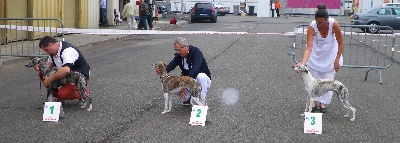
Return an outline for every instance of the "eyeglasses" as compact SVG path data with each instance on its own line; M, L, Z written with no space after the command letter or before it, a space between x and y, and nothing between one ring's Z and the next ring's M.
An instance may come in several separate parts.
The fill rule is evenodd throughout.
M174 50L178 52L183 48L186 46L182 46L184 47L181 47L177 49L174 48Z
M181 47L177 49L173 49L176 51L179 51L184 47Z

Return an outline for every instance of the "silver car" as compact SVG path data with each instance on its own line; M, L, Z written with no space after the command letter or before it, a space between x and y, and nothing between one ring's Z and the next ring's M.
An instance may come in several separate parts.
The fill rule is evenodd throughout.
M215 8L217 12L217 14L221 14L219 15L224 16L226 14L230 13L230 7L227 7L221 3L219 3L213 2Z
M382 6L375 8L371 9L364 13L355 13L353 16L352 25L358 25L385 26L389 26L395 30L400 30L400 7L388 6ZM364 28L360 30L372 33L377 33L379 30L379 28L370 27L365 29Z

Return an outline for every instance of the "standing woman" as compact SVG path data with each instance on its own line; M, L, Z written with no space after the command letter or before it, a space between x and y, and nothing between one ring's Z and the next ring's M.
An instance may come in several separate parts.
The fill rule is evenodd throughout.
M310 26L308 27L307 34L307 43L306 48L304 51L302 61L294 66L304 65L308 66L312 75L316 79L334 79L336 73L338 72L339 68L343 63L342 54L344 47L343 38L340 27L337 21L333 18L329 17L325 5L318 5L317 7L318 9L315 14L315 20L311 22ZM324 114L327 110L325 105L330 104L333 92L331 91L319 97L315 97L315 101L320 102L320 112ZM316 110L316 102L314 102L312 107L312 112Z

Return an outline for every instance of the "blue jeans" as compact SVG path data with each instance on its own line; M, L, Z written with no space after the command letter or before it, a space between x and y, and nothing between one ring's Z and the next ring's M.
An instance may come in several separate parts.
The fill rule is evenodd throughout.
M141 18L139 24L139 28L144 28L144 30L148 30L147 23L147 17L149 16L141 16Z
M109 26L108 20L106 14L106 9L104 8L100 8L100 10L101 18L100 16L102 26Z

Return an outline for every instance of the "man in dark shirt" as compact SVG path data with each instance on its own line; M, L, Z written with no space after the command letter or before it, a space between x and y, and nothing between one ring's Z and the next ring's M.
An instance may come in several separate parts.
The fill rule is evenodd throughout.
M200 96L201 101L206 106L206 95L208 90L211 85L211 74L206 61L202 53L199 48L189 45L186 39L182 37L178 37L174 42L174 49L176 52L172 60L167 66L167 72L174 70L178 65L181 70L182 76L189 76L195 79L201 85L202 89ZM184 100L183 105L190 105L190 99L191 95L189 91L185 87L179 92L179 96ZM159 69L156 69L156 74L160 74Z

